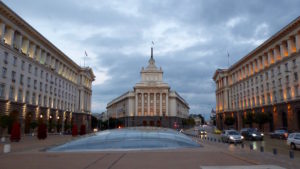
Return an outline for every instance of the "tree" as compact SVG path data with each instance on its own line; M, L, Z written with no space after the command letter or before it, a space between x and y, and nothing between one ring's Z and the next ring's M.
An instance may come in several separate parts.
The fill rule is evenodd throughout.
M6 127L7 129L10 124L12 120L11 120L10 116L6 115L2 115L4 116L0 116L0 123L1 131L1 135L2 137L4 130L5 132Z
M32 130L33 133L35 129L38 125L39 124L35 121L32 121L30 124L30 127Z
M251 112L247 112L246 115L247 116L243 118L243 123L246 124L248 124L251 128L252 126L252 124L254 120L253 114Z
M264 124L269 122L269 116L265 113L255 113L254 118L254 122L258 124L259 126L260 131L262 129Z
M228 126L232 126L235 122L235 118L231 116L227 116L225 119L225 124Z

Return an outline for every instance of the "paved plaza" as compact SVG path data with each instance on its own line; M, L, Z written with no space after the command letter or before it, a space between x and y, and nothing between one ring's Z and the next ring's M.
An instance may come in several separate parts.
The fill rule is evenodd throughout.
M46 169L51 169L55 168L60 169L70 168L75 169L97 169L101 168L106 169L128 168L132 169L149 168L172 168L176 169L183 168L200 168L205 169L220 168L217 166L226 166L230 168L243 166L244 169L251 168L300 168L300 160L296 158L290 160L288 156L279 154L275 156L269 152L262 153L245 148L243 149L239 146L230 145L206 140L193 138L202 145L202 147L194 148L186 148L167 150L116 151L90 152L46 152L45 150L49 148L78 138L72 138L71 136L51 135L45 140L37 140L36 137L28 136L23 137L19 143L12 143L12 152L5 154L1 151L0 160L0 167L6 169L14 169L18 168L29 169L41 168ZM3 144L1 144L1 150L3 149Z

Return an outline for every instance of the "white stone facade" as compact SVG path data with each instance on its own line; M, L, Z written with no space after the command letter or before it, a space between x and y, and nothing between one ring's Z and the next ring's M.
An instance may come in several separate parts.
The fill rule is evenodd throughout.
M107 112L109 117L114 117L118 118L123 117L172 117L187 118L189 114L189 107L187 102L175 91L171 91L169 85L163 81L163 72L161 68L157 68L155 64L155 60L153 58L153 48L151 48L151 57L149 61L149 65L141 70L141 81L136 84L133 91L129 91L108 103L107 106Z
M19 111L20 118L25 117L29 106L34 107L34 113L36 119L42 113L49 119L51 110L66 112L72 113L91 114L92 81L94 81L95 77L91 68L85 67L81 67L74 62L21 18L4 4L0 0L0 66L1 70L0 79L0 99L4 105L0 105L2 114L10 114L11 111ZM14 110L14 104L21 105L22 108L15 108L21 110ZM46 112L40 112L41 108L46 109ZM59 118L58 111L55 116Z

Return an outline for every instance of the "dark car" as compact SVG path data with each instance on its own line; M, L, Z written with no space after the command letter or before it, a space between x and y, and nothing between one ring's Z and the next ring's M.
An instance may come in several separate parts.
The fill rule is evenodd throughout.
M264 137L264 134L260 132L255 128L242 128L240 132L242 136L245 136L243 137L247 140L260 140L262 141Z
M284 129L278 129L280 130L276 130L272 133L270 133L270 137L273 138L283 139L287 139L288 135L288 131Z

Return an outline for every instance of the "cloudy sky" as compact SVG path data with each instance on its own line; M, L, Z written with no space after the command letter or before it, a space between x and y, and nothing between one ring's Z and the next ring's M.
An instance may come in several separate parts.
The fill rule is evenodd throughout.
M228 67L227 50L230 55L230 64L234 63L294 19L300 15L300 0L254 0L248 1L234 0L125 0L116 1L112 0L41 0L4 0L4 2L38 31L77 63L83 66L83 58L85 49L89 55L84 64L93 68L96 78L93 84L92 111L96 113L104 111L107 103L114 98L129 90L140 80L139 72L142 66L146 66L149 58L151 41L155 42L154 56L157 65L163 68L165 81L169 83L172 89L180 93L187 101L191 107L190 113L200 113L208 117L211 109L215 107L215 97L214 93L215 87L212 77L216 68L224 68Z

